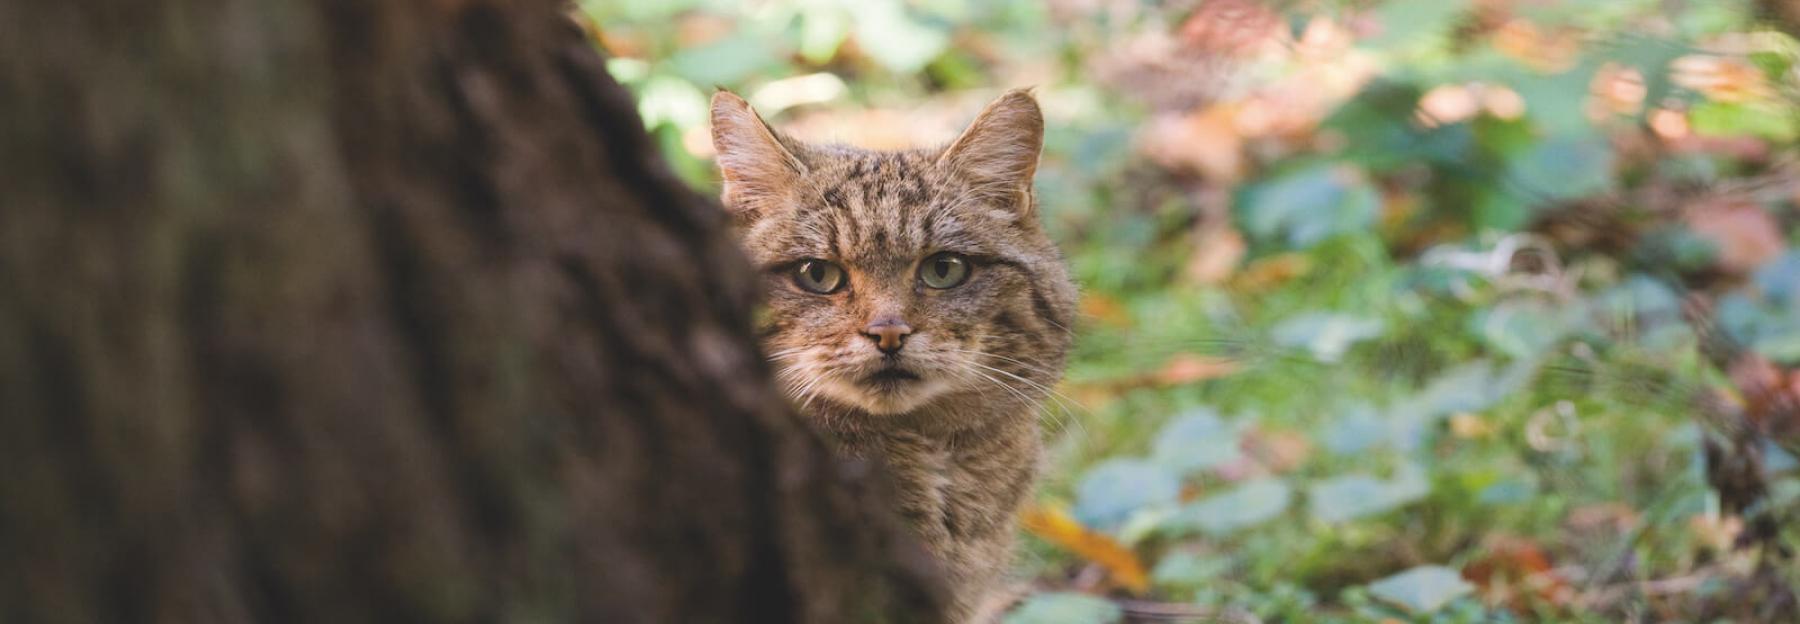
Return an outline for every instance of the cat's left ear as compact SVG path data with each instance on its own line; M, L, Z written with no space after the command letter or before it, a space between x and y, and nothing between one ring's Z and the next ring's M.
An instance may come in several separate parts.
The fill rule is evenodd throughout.
M996 204L1012 207L1023 216L1032 210L1032 179L1038 163L1043 141L1044 121L1038 104L1028 90L1018 89L1008 92L988 105L962 134L945 149L938 159L940 165L972 184L975 193Z

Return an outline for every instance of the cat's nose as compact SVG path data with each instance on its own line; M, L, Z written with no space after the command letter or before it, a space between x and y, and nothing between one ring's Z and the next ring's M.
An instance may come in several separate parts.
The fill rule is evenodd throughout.
M871 322L863 331L864 335L876 343L877 348L885 354L892 354L897 352L902 348L905 337L912 333L913 329L897 317L884 317Z

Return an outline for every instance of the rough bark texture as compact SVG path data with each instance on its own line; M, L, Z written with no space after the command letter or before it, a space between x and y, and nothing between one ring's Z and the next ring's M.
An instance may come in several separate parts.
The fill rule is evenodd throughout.
M885 515L867 476L835 465L784 409L749 338L750 278L715 206L685 189L663 169L626 95L554 3L543 0L203 0L79 2L21 0L0 4L0 440L0 621L561 621L654 622L934 620L939 594L922 574L924 559Z

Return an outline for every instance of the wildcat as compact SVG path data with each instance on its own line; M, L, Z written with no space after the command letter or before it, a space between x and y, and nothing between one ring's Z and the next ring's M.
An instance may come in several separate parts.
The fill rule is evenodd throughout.
M721 91L712 98L712 135L723 180L722 202L733 215L743 244L766 280L767 319L761 329L764 347L793 403L847 455L879 455L895 478L900 512L942 563L953 591L953 618L967 620L984 601L993 601L1010 559L1016 512L1034 484L1041 450L1035 410L1062 374L1077 296L1059 253L1039 223L1032 183L1045 127L1038 105L1028 91L1010 91L987 106L961 135L945 147L880 152L799 142L770 128L741 97Z

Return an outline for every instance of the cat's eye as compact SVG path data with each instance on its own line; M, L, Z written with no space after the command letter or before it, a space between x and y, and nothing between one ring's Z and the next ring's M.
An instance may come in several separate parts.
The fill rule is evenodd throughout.
M816 259L806 259L796 265L793 276L796 284L804 290L818 294L830 294L841 288L846 281L842 268L830 262Z
M926 258L919 268L919 278L927 286L937 289L948 289L959 285L966 281L970 273L970 263L966 257L952 252L942 252Z

